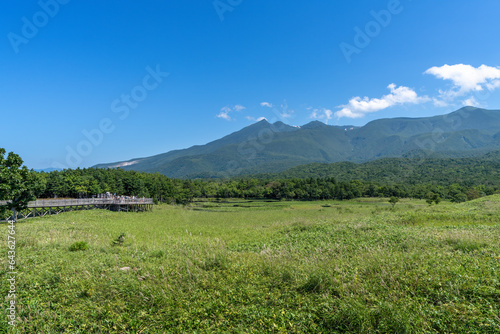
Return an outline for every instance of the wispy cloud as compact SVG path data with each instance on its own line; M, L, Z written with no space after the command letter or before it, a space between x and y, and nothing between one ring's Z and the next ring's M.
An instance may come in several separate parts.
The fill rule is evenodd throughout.
M424 74L429 74L441 79L451 81L452 87L447 90L439 90L439 97L434 99L435 105L447 105L456 99L471 93L475 93L487 90L492 91L500 87L500 68L488 66L484 64L476 68L470 65L463 64L449 65L446 64L439 67L434 66L425 71ZM473 96L461 101L465 104L476 101Z
M285 99L282 104L276 105L272 103L268 102L262 102L261 101L260 106L272 109L273 114L279 119L283 120L284 119L292 117L295 111L289 108L287 103Z
M231 112L224 109L226 108L222 108L220 113L216 115L216 117L224 119L230 121L231 119L230 115L229 117L229 112Z
M328 125L328 121L332 118L333 114L333 113L330 109L322 108L315 108L309 107L311 108L307 108L311 113L309 117L310 118L319 120L323 120Z
M226 106L222 108L221 109L219 113L219 114L216 115L216 117L230 121L234 119L229 115L230 113L235 111L238 112L242 111L246 109L247 108L241 105L236 105L234 106Z
M234 108L235 111L239 111L238 112L246 109L247 108L241 105L235 105Z
M462 105L467 106L479 107L479 108L483 107L487 106L486 105L482 103L477 101L475 97L471 97L462 101Z
M362 98L358 96L350 99L348 104L339 106L340 110L334 113L336 117L360 118L369 113L376 112L396 105L409 104L419 104L430 100L427 96L419 97L417 93L413 89L403 86L398 87L393 83L386 87L390 90L390 94L384 95L380 98L370 98L366 97Z
M281 103L279 114L280 118L284 119L292 117L295 111L289 108L287 103L285 99L282 105Z

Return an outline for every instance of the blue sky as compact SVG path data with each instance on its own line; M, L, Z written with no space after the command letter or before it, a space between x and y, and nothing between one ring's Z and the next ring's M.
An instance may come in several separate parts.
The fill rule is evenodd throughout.
M1 42L0 83L3 132L0 146L19 154L30 168L64 167L74 168L152 155L208 142L238 130L264 117L272 122L279 120L292 125L302 125L316 119L334 125L362 125L374 119L392 117L419 117L449 113L467 104L500 110L500 45L498 41L500 2L492 0L473 2L462 0L425 1L395 0L328 1L196 0L169 1L91 0L85 1L65 0L17 1L7 0L3 5L0 22Z

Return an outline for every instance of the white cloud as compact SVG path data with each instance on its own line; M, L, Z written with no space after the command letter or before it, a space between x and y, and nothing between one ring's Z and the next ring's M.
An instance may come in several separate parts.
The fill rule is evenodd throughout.
M261 102L260 105L264 107L272 108L273 106L271 103L267 102Z
M474 97L471 97L467 99L462 102L463 105L466 106L474 106L478 103L477 102Z
M224 119L228 121L232 120L231 119L231 117L227 114L231 111L223 110L226 108L222 108L220 113L216 115L216 117Z
M241 105L236 105L232 107L230 106L226 106L222 108L221 107L220 113L216 115L216 117L224 119L228 121L231 121L233 118L228 114L235 111L239 112L244 110L247 108Z
M247 108L241 105L235 105L234 108L235 111L239 111L238 112L246 109Z
M479 102L475 99L476 98L472 96L467 99L462 101L462 104L465 106L482 107L484 107L487 106Z
M333 113L332 111L328 109L324 109L325 116L327 119L331 119Z
M313 119L324 120L326 124L328 124L328 120L332 119L333 113L330 109L322 108L315 108L309 107L308 110L312 110L312 112L309 117Z
M339 106L343 109L336 112L335 116L339 117L358 118L363 117L365 114L379 111L395 105L408 104L417 104L429 101L428 96L419 97L415 91L410 88L403 86L398 87L393 83L386 87L390 90L390 94L385 95L380 98L354 97L349 100L348 104Z
M491 82L486 84L487 89L491 91L495 90L496 88L500 88L500 80L494 80Z
M446 100L450 100L474 91L476 92L484 90L484 89L493 90L500 87L500 68L483 65L476 68L470 65L463 64L449 65L446 64L440 67L431 67L423 73L433 75L440 79L452 81L453 86L450 90L440 91L440 98Z

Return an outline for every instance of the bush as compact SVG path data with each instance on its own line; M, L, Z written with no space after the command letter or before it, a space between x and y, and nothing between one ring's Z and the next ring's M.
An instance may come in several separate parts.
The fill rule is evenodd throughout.
M125 239L125 233L121 233L116 239L112 241L112 244L113 246L122 245Z
M85 241L81 241L79 242L74 243L69 247L69 251L83 251L87 250L88 246L88 245Z
M436 205L439 204L441 201L441 199L439 195L435 193L431 192L429 192L426 196L426 200L427 204L432 205L433 201Z
M466 195L463 193L457 193L459 194L455 194L451 200L451 202L456 203L461 203L467 201L468 199L467 195Z
M389 199L389 203L392 205L393 209L398 202L399 202L399 198L394 196L393 196Z

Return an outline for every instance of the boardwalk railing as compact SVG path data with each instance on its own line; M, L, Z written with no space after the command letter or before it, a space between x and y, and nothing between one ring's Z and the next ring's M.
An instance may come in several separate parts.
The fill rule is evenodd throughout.
M128 212L147 211L152 211L153 202L153 198L139 198L135 199L129 198L89 198L85 199L41 199L29 202L27 209L17 213L17 219L23 219L27 218L54 214L58 214L62 212L78 210L101 209L106 209L114 211L124 211ZM6 205L9 201L0 201L0 206Z
M69 206L92 205L100 205L119 204L123 205L130 204L153 204L153 198L131 199L118 199L96 198L89 198L87 199L45 199L33 201L29 201L28 207L32 208L37 207L58 207ZM5 205L9 202L7 201L0 201L0 206Z

